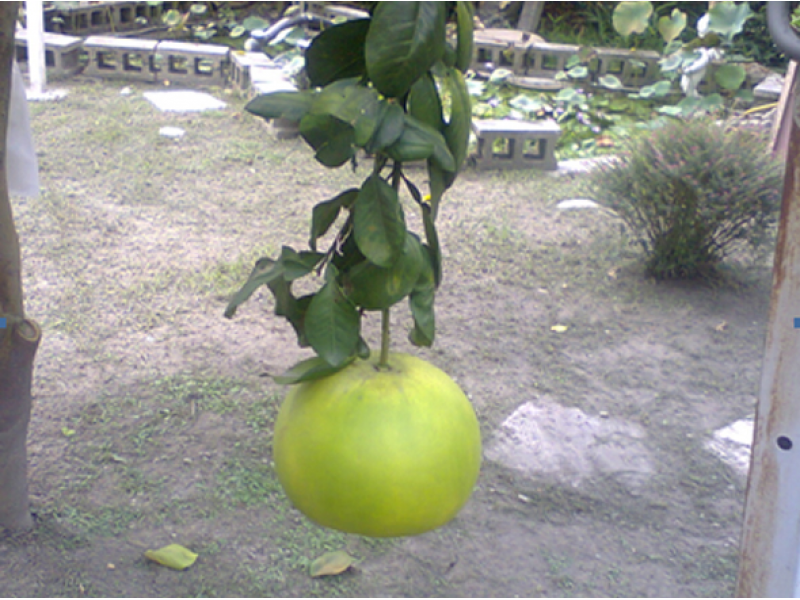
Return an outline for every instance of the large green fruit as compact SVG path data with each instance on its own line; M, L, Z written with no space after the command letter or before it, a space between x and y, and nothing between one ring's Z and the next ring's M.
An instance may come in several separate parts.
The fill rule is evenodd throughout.
M348 298L359 307L369 310L380 310L391 306L406 297L413 289L422 271L426 258L424 254L425 250L416 235L407 232L403 253L391 268L382 268L366 260L358 264L343 275L342 283Z
M477 480L481 459L481 443L479 426L471 405L459 387L442 371L421 359L405 354L391 354L387 368L378 368L377 358L358 360L338 373L323 379L300 384L292 388L279 412L274 433L274 459L279 480L296 507L318 524L350 533L378 537L415 535L438 527L450 521L467 501Z

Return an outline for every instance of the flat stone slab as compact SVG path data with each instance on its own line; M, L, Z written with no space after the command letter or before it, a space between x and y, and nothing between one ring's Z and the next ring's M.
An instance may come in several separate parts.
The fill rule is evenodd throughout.
M747 476L749 470L752 444L754 433L754 419L742 419L714 432L712 438L705 443L705 447L716 455L743 477Z
M757 97L776 100L780 97L784 83L784 78L777 74L775 75L771 75L758 84L754 89L754 95Z
M580 198L563 200L556 205L559 210L574 210L597 209L601 206L596 202L590 199Z
M487 458L531 477L543 477L555 479L562 483L575 487L596 476L611 476L636 493L655 472L651 455L644 442L645 432L640 426L610 417L588 415L576 408L569 408L553 403L540 403L526 402L520 406L504 421L487 446L485 453Z
M172 91L158 91L146 92L142 95L160 110L167 112L193 112L209 110L219 110L226 107L226 103L207 93L194 91L182 90L176 90Z

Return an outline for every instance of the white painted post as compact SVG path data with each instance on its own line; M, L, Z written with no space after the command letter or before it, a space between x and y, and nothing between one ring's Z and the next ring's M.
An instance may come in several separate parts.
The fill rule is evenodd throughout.
M42 96L46 85L46 70L44 36L44 27L43 4L42 0L26 0L27 32L27 44L29 73L32 95L37 96Z

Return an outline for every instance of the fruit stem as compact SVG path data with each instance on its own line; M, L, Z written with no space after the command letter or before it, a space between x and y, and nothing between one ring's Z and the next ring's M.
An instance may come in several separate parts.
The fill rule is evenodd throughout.
M390 340L389 309L386 308L381 311L382 322L381 351L378 366L382 368L388 367L389 350Z

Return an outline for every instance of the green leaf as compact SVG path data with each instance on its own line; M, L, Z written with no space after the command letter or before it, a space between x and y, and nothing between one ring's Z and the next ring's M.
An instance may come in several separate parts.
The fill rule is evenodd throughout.
M335 367L331 365L321 358L317 356L301 361L282 374L273 378L275 382L281 385L291 385L307 381L317 380L334 374L352 363L355 357L344 362L341 366Z
M364 56L364 47L367 34L370 27L370 19L359 19L332 26L316 36L306 52L306 72L313 87L323 87L334 81L352 77L362 77L366 72L366 66Z
M454 67L465 73L469 68L472 63L474 38L473 32L474 24L474 9L472 1L464 1L458 0L456 4L457 32L457 43L455 64Z
M465 160L468 152L470 134L472 127L472 111L471 100L462 73L456 69L449 69L445 81L446 87L450 94L451 102L450 119L444 130L444 137L449 152L453 158L453 165L452 169L434 152L434 158L444 170L449 171L454 174L446 179L446 184L449 188L455 178L455 173L459 171Z
M614 29L623 37L627 37L632 33L642 34L647 30L653 10L652 4L648 1L641 2L635 1L621 1L615 8L613 12L612 21Z
M309 346L305 332L304 323L305 316L313 296L307 295L297 298L291 293L291 283L287 282L282 276L269 282L267 285L273 295L275 302L274 314L285 318L291 325L295 331L298 339L298 344L302 347Z
M407 110L410 115L437 131L441 131L443 125L442 108L441 100L433 77L430 72L424 74L414 82L409 92L407 103Z
M386 154L393 159L402 162L420 160L431 158L445 170L453 172L456 170L455 160L443 135L439 132L421 122L409 115L405 115L405 125L402 135L396 143L386 149Z
M270 22L260 17L255 16L250 16L243 20L242 25L249 33L255 30L268 28L270 26Z
M432 217L435 220L438 213L438 208L442 197L447 188L447 174L434 160L428 159L428 169L430 196L430 201Z
M643 86L640 90L639 94L641 98L662 97L666 96L672 90L671 82L666 80L662 80L648 86Z
M183 570L194 564L198 556L197 554L178 544L171 544L156 550L147 550L144 554L146 558L175 570Z
M305 316L305 332L308 342L321 358L334 367L340 367L355 354L359 339L360 317L355 307L342 293L335 281L328 281L312 298Z
M316 265L323 259L325 255L317 252L302 252L298 253L288 246L283 246L280 259L280 262L283 268L283 277L288 283L311 273Z
M316 242L318 238L324 235L336 220L342 208L350 208L356 200L359 189L353 188L341 193L332 199L318 203L312 210L312 220L309 247L316 252Z
M370 358L371 352L369 347L365 340L360 336L359 341L357 346L356 353L357 357L363 359L361 360L366 360Z
M747 20L754 15L747 1L738 4L729 0L726 1L716 2L709 12L708 31L722 35L728 42L732 41L734 36L743 31L744 25Z
M199 3L191 4L190 11L191 13L197 15L204 15L207 11L207 5Z
M316 115L330 115L347 124L352 126L355 136L355 142L359 147L367 144L374 134L378 121L382 105L375 90L358 84L358 80L353 78L336 81L323 89L312 101L310 113Z
M283 277L283 265L269 258L261 258L257 262L248 279L239 291L234 294L229 303L224 313L224 317L232 318L240 305L249 299L252 294L261 286L267 284L276 279Z
M440 246L431 208L428 206L423 205L422 212L424 229L428 246L427 247L431 261L432 274L435 288L438 288L441 283L442 277L442 259Z
M300 121L311 109L313 95L306 91L301 92L277 92L258 96L251 100L245 107L248 112L266 119L285 118L294 121Z
M519 94L508 101L509 106L526 113L534 113L542 109L544 105L543 99L535 99L528 95L524 94Z
M435 288L432 266L429 262L424 268L417 286L409 296L409 305L415 326L409 334L409 341L416 346L430 347L433 343L435 335L435 319L434 310Z
M445 23L446 3L425 1L421 2L383 2L378 4L374 11L365 44L366 69L370 79L381 94L388 97L403 97L417 79L430 69L433 64L442 57L445 46Z
M746 102L753 102L755 98L753 91L749 89L739 89L734 95L735 98L738 98Z
M684 30L687 22L685 13L675 8L669 17L665 15L658 20L657 29L667 44L677 38Z
M599 84L606 88L611 89L622 89L623 85L619 78L612 74L607 74L602 76L598 80Z
M561 101L569 103L574 103L579 101L582 96L578 91L573 88L564 88L557 93L555 97L556 101Z
M343 551L337 551L333 552L329 552L312 561L309 567L309 573L311 577L319 577L324 576L337 575L347 570L354 564L355 560L350 555Z
M659 65L662 71L663 72L672 71L678 69L683 63L683 56L681 52L677 52L667 56L659 60Z
M300 120L299 130L301 135L316 151L315 158L322 164L330 168L338 167L347 162L355 155L355 132L352 126L328 114L308 114Z
M364 182L354 205L354 237L359 249L368 260L378 266L387 268L393 265L403 251L406 237L406 229L404 215L398 197L397 191L374 173Z
M162 22L167 26L171 28L178 26L182 22L182 17L179 11L175 9L171 9L162 14Z
M397 104L381 101L382 106L377 125L373 137L365 147L365 150L370 153L381 151L395 143L403 133L405 125L405 113L402 108Z
M679 106L662 106L657 109L657 112L671 116L675 117L683 114L683 109Z
M724 100L720 94L715 93L704 97L700 101L700 108L708 112L714 112L723 108L724 108Z
M576 79L587 77L589 73L588 67L584 65L579 65L572 68L567 71L567 75L571 78Z
M230 30L229 37L234 38L238 38L242 36L247 32L246 28L240 25L236 25Z
M499 68L493 71L490 76L488 82L494 84L498 84L505 83L509 78L513 76L513 71L506 69Z
M723 64L716 68L714 72L714 78L718 85L724 89L729 90L738 90L744 82L746 78L746 71L742 66L735 64Z

